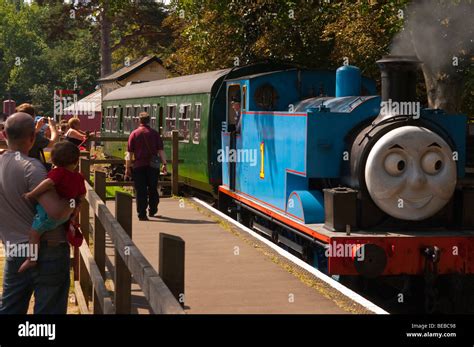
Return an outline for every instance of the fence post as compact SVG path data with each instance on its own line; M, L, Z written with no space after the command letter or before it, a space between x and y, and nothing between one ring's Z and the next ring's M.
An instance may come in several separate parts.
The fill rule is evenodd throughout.
M80 160L80 171L84 177L86 181L90 184L91 184L90 173L90 159L85 157L81 157Z
M177 236L163 233L160 233L159 248L159 274L168 288L180 304L184 307L184 296L185 264L185 241L181 238Z
M87 304L91 297L91 290L92 288L89 274L80 253L80 251L78 255L79 277L79 281L84 294ZM90 228L90 210L89 203L85 198L81 205L80 218L81 231L82 231L84 237L84 241L89 245Z
M173 130L172 133L172 194L174 195L178 195L179 191L179 174L178 170L179 162L179 154L178 156L179 148L179 133L177 130Z
M117 249L115 247L115 278L114 282L115 286L115 306L117 314L131 314L131 274L125 262L120 255ZM117 192L115 198L115 215L117 220L128 235L132 238L132 196L129 194L121 192Z
M98 268L103 278L105 279L105 230L102 224L97 215L94 215L94 258ZM99 171L95 171L94 180L94 189L99 197L105 202L106 192L106 173ZM98 314L103 313L99 303L97 301L99 300L94 289L94 314Z
M97 194L102 200L105 204L106 198L106 173L102 171L95 171L94 178L94 189Z

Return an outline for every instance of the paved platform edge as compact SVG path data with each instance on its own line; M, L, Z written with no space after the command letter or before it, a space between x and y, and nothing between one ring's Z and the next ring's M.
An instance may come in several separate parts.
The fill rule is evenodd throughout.
M261 252L275 263L298 278L304 284L315 289L319 294L323 295L334 302L341 308L351 313L360 314L389 314L389 313L355 292L296 257L252 230L240 224L228 216L201 200L193 197L192 199L186 198L187 202L190 203L202 213L205 212L222 223L227 224L231 230L226 230L237 236L249 243L254 243L254 248L258 248Z

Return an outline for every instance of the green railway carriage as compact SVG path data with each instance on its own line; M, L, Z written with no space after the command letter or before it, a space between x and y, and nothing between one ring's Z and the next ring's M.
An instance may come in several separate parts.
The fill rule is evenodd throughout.
M170 136L172 130L178 130L181 138L179 145L179 156L183 162L179 168L180 179L186 184L208 192L212 191L212 179L218 181L219 172L215 167L214 159L216 151L212 150L218 146L219 139L213 137L209 130L224 120L225 114L213 114L212 109L213 96L219 91L219 82L231 69L200 74L131 85L112 92L103 99L103 112L102 133L106 136L128 136L138 125L138 116L140 112L145 111L151 115L151 122L150 126L159 131L162 136ZM105 149L106 154L123 159L127 144L118 142L108 142ZM170 143L165 141L165 150L170 156Z
M227 108L225 80L251 74L289 67L285 64L260 63L252 65L148 82L126 86L107 94L103 99L103 106L102 132L103 136L128 136L138 125L138 116L140 112L145 111L151 115L151 127L159 131L162 136L169 136L172 130L179 130L180 137L184 137L179 144L179 158L184 161L179 166L179 179L187 185L206 192L215 193L222 180L221 165L217 160L218 151L221 147L221 132L222 124L226 119ZM105 146L105 153L112 157L123 158L126 151L126 144L122 142L107 142ZM165 141L165 151L170 157L170 143Z

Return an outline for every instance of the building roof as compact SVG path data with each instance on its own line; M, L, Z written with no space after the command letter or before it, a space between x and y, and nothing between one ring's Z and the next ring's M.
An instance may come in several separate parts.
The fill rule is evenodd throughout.
M75 114L84 113L101 112L101 104L102 96L101 89L99 89L94 92L88 95L82 99L65 108L64 110L64 114L70 114L74 115Z
M106 101L128 99L148 97L172 95L180 95L204 93L210 92L216 81L227 74L232 69L223 69L209 72L173 78L158 80L144 83L134 84L120 88L111 92L105 96L103 100Z
M162 60L157 57L153 55L149 55L132 62L129 66L125 66L114 72L106 76L99 79L98 82L105 82L118 80L118 81L122 80L126 78L131 74L135 72L139 69L153 62L158 62L159 64L163 64Z

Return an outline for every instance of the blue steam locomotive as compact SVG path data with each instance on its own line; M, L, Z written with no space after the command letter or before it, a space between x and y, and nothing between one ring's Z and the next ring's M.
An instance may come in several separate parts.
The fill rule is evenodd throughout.
M474 193L465 183L467 118L463 115L446 113L441 110L422 109L416 99L416 78L420 62L411 57L387 56L377 62L382 74L381 97L376 95L375 82L361 76L359 68L345 65L334 72L288 69L226 79L226 119L223 125L218 159L222 164L222 183L218 189L219 207L234 214L242 222L302 256L327 274L370 277L408 275L420 276L429 271L438 274L474 274L474 219L466 208L474 204Z

